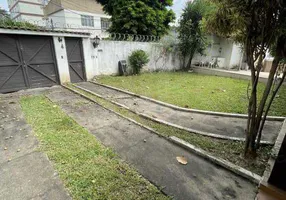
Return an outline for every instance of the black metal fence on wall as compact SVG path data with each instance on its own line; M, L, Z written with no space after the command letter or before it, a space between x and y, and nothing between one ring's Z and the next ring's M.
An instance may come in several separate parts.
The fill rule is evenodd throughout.
M56 23L51 20L36 20L20 21L16 21L9 19L5 18L1 18L3 19L0 19L0 28L13 29L33 30L38 31L44 31L73 32L88 33L93 37L97 36L101 39L103 40L122 41L145 42L159 42L161 38L157 36L151 35L138 35L134 34L116 33L110 33L104 29L100 29L83 27L81 25L75 24L71 24L56 22Z

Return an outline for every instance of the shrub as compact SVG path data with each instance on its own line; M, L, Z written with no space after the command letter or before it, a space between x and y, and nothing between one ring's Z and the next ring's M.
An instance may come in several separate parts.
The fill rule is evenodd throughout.
M0 20L0 27L14 27L26 29L36 29L39 28L35 25L28 22L24 22L23 20L23 22L15 21L11 19L7 19L9 18Z
M128 60L130 65L132 69L133 74L139 74L141 69L142 69L143 66L149 62L149 57L145 51L141 50L135 50L135 52L134 50L130 56L129 56Z

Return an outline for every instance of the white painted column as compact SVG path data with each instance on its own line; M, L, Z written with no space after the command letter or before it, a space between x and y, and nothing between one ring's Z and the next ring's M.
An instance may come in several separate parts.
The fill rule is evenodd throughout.
M70 77L68 61L66 50L65 38L63 37L56 37L54 36L53 38L56 57L58 69L60 81L61 84L65 83L70 82Z
M91 43L90 38L84 38L82 39L83 47L84 58L85 68L86 76L87 80L92 80L95 75L95 69L97 67L93 65L95 65L94 58L95 60L95 55L93 54L94 50L94 49Z

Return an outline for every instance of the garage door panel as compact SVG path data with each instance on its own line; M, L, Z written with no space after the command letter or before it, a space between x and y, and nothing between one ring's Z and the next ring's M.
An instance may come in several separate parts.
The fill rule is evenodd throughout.
M1 86L1 82L5 80L10 75L20 66L17 65L13 65L9 66L1 66L0 69L0 84Z
M82 63L73 63L69 65L69 69L72 82L76 83L77 82L83 82L81 81L85 80L84 73L82 69L83 69L83 67Z
M73 60L80 60L81 58L81 46L80 48L81 42L79 37L79 39L75 38L67 38L66 40L66 44L68 59Z
M0 48L0 62L1 60L0 66L10 65L14 65L19 63L17 55L17 52L10 51L6 49L5 50L1 49L1 46ZM2 44L1 45L2 47Z
M5 92L9 92L15 90L13 89L19 90L27 88L26 85L24 78L23 72L21 67L17 69L18 65L17 67L9 67L9 69L4 69L3 71L3 67L0 67L0 92L4 93ZM13 71L15 73L12 75ZM17 71L14 70L18 69L17 70Z
M33 36L25 36L21 35L17 36L6 35L0 34L0 89L0 93L11 92L16 91L22 89L49 86L51 86L59 83L58 72L57 74L56 63L53 47L53 42L51 37ZM8 78L6 77L10 77L6 84L1 84ZM19 70L15 71L15 69L20 66ZM13 70L15 73L13 75Z
M56 85L57 83L57 76L55 72L54 67L53 65L40 65L32 66L34 65L29 65L28 68L28 74L29 80L31 87L40 87Z
M82 43L81 38L66 38L65 40L66 44L67 56L68 56L69 68L71 82L75 83L77 82L81 82L86 80L85 73L85 69L83 56Z
M0 62L0 66L11 65L15 64L14 65L19 63L19 57L16 42L16 40L12 38L8 37L0 37Z
M50 38L46 38L42 39L35 37L37 38L23 38L21 41L21 43L23 47L24 52L23 53L23 59L30 63L47 62L51 62L49 61L53 60L53 54L52 49L51 42Z

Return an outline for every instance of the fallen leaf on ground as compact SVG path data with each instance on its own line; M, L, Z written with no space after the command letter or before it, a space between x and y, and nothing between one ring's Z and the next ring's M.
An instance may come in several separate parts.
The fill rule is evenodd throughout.
M181 164L186 165L188 163L185 157L178 156L177 158L176 156L177 161Z

